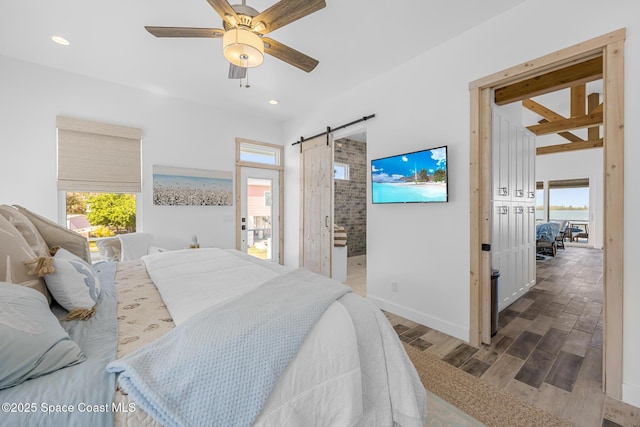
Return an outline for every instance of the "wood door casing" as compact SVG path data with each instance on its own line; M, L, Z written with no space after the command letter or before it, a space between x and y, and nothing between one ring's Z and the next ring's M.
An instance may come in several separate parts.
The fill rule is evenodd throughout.
M605 206L604 211L604 311L603 382L605 393L618 400L622 399L623 336L624 246L624 44L627 29L623 28L490 75L470 83L470 312L470 343L475 346L490 340L490 252L482 251L482 243L488 242L490 226L491 128L490 103L493 89L598 57L603 58L604 112L604 133L603 156Z

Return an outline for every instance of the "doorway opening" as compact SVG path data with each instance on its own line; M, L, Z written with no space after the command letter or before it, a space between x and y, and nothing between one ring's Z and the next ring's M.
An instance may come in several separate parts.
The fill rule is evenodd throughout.
M600 58L603 66L604 105L603 118L604 132L603 139L604 177L603 182L604 206L603 210L604 248L603 258L604 274L604 312L605 318L603 356L603 386L607 394L618 399L622 398L623 257L624 119L624 42L627 30L622 29L483 78L470 84L471 106L470 139L470 302L470 343L477 346L482 342L490 342L491 316L490 302L491 252L480 249L491 241L490 219L491 215L491 102L495 90L538 77L556 71L566 69L573 65Z
M334 139L334 242L332 260L332 278L347 284L357 293L362 296L366 296L366 251L367 205L367 177L369 170L367 163L366 142L366 130L359 131ZM346 236L346 239L339 239L340 235Z

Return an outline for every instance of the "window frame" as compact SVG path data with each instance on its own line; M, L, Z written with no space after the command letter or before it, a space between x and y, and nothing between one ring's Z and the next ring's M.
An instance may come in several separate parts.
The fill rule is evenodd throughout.
M349 164L346 163L334 162L334 180L341 180L348 181L350 180L349 171ZM343 177L341 178L336 176L337 174L337 168L342 168L343 172Z

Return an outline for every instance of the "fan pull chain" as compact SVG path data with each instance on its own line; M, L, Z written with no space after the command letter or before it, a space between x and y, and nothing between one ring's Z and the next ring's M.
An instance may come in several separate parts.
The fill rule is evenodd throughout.
M245 88L250 88L249 79L249 73L248 60L248 56L245 60L246 77L246 81Z

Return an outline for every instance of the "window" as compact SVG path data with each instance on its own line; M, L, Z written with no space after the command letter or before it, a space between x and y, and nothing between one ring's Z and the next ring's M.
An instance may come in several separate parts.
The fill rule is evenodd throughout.
M97 240L101 238L113 237L119 234L131 233L136 231L136 217L137 207L135 194L114 193L66 192L66 227L88 239L92 260L95 262L103 259L97 247Z
M255 144L245 141L240 141L240 161L243 162L256 163L276 166L280 165L280 150L281 148Z
M130 232L135 232L137 215L136 193L141 193L141 133L138 129L59 116L56 119L58 159L57 166L58 172L57 189L65 194L65 214L66 226L89 239L91 252L97 254L95 239Z
M76 232L91 240L96 238L109 237L119 234L136 232L136 194L106 193L66 192L66 227Z
M137 193L141 192L141 131L137 129L58 116L56 121L57 129L58 167L58 177L57 184L60 191Z
M566 220L572 222L589 222L589 179L576 179L574 180L549 181L549 220L553 221Z
M334 179L339 180L349 180L349 166L348 164L338 163L334 163Z
M543 182L536 182L536 190L535 194L536 200L536 214L535 216L536 222L543 222L545 217L544 212L544 195Z

